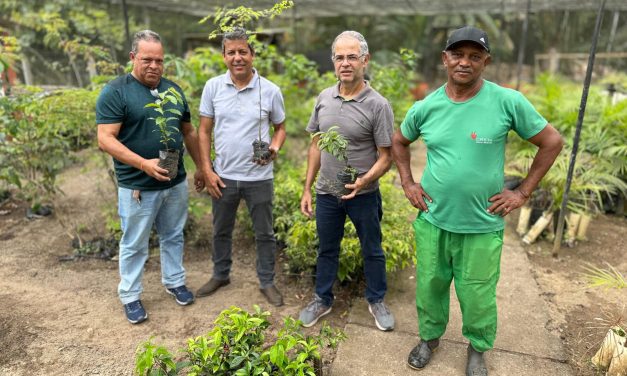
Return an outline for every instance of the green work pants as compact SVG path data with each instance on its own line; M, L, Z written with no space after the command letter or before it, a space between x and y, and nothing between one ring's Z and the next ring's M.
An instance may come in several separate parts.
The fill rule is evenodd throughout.
M455 284L455 289L462 313L462 333L470 342L475 350L481 352L492 349L496 335L497 323L496 288L500 273L500 262L503 239L503 230L488 233L472 234L453 233L439 228L426 221L419 214L413 224L417 248L417 277L416 300L420 336L424 341L440 338L445 332L449 320L450 288L451 279Z

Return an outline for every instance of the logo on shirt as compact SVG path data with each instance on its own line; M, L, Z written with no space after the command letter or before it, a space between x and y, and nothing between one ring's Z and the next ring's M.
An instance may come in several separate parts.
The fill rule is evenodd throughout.
M470 136L473 141L477 144L491 144L493 143L493 139L485 137L478 137L476 132L473 131Z

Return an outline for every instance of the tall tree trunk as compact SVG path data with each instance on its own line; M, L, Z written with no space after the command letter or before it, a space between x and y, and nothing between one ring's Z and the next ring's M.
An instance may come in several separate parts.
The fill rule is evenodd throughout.
M87 64L87 68L89 75L90 80L92 80L96 75L97 77L98 73L95 60L94 60L93 56L89 56L88 59Z
M144 23L145 27L149 29L150 27L151 20L150 17L150 11L148 8L144 7L143 10Z
M612 50L615 37L618 25L619 17L620 12L617 9L615 12L614 10L612 25L610 34L607 47L606 50L607 52L611 52Z
M563 16L558 38L556 45L561 45L564 52L569 52L570 48L569 47L569 18L570 12L566 9ZM561 38L561 43L560 41Z
M33 81L33 76L31 68L30 62L27 55L23 54L21 54L21 59L22 71L24 79L24 84L29 86L34 84Z
M131 40L129 28L129 21L127 3L126 5L126 0L122 0L121 4L122 6L124 20L125 32L126 39L128 48L130 49L131 47Z
M84 86L82 77L81 76L80 71L77 64L76 63L75 59L71 56L69 56L69 61L75 76L77 83L78 87L82 87Z
M520 43L518 53L517 65L517 69L516 90L520 89L521 78L522 74L522 66L524 62L527 37L528 31L528 27L530 15L531 4L531 0L527 0L526 10L525 17L523 22Z
M430 40L434 36L432 35L433 29L433 22L434 16L429 16L426 23L423 34L422 52L423 76L428 83L434 79L433 72L433 66L431 63L433 60L432 56L431 47L432 42Z

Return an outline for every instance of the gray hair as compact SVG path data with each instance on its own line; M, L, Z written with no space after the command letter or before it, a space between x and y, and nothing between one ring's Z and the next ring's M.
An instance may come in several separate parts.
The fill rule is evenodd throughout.
M245 29L241 27L234 27L232 30L224 34L222 41L222 52L225 53L225 43L227 40L232 41L236 40L241 41L246 41L249 48L252 54L254 54L254 49L252 45L248 42L249 38L249 35Z
M158 33L147 29L146 30L142 30L135 33L133 38L131 51L135 54L137 53L137 48L140 41L144 41L155 42L161 43L161 38Z
M356 31L349 30L341 33L336 37L332 45L332 58L335 54L335 48L338 41L343 38L351 38L355 39L359 42L360 50L360 55L365 55L369 53L368 45L366 40L362 34Z

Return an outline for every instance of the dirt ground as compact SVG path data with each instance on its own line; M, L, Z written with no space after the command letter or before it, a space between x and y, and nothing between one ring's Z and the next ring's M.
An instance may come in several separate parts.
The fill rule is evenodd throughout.
M548 329L558 332L570 356L570 362L578 375L600 375L590 363L590 359L597 351L611 323L621 323L623 329L627 323L627 288L620 289L612 288L590 287L584 274L586 265L592 265L599 268L608 269L608 263L627 277L627 218L608 215L601 215L593 219L588 232L588 241L579 242L574 248L562 247L558 259L552 256L553 243L543 240L526 247L527 253L534 266L533 272L536 280L548 305L551 319ZM514 231L514 215L509 224L512 235Z
M238 228L234 236L234 262L230 284L212 296L196 300L194 305L179 307L161 286L159 256L151 256L145 267L143 302L150 319L140 325L132 325L127 322L117 296L118 266L116 261L84 258L64 263L59 259L72 254L71 237L78 230L86 240L104 232L103 205L115 203L113 186L96 162L92 160L85 167L75 166L61 175L61 187L64 193L55 203L55 216L26 220L24 206L6 200L0 207L0 325L0 375L130 375L133 371L135 350L140 343L154 336L154 342L165 345L173 353L186 346L187 339L208 333L220 311L234 305L251 311L254 303L271 312L270 320L275 328L282 326L282 317L289 315L295 317L312 296L312 278L298 278L281 273L282 261L277 262L277 285L283 293L286 304L279 308L269 305L259 291L254 266L254 242L250 234ZM187 286L194 291L209 279L211 271L210 245L206 240L186 245L184 263L187 273ZM334 310L327 320L332 327L344 327L353 286L338 287ZM209 223L199 223L200 238L209 239ZM327 352L322 359L327 366L334 354ZM305 332L315 334L317 329L311 328Z
M137 345L150 338L174 351L184 347L188 338L207 333L220 311L234 304L248 310L256 303L272 313L271 320L278 327L286 314L297 317L299 310L312 295L311 277L298 278L281 273L281 262L277 262L278 286L284 293L286 304L278 309L267 304L259 291L254 268L254 250L251 235L242 230L236 230L231 284L211 297L199 299L191 306L179 307L161 286L158 255L151 257L146 266L142 299L149 314L149 321L140 325L130 325L126 320L116 294L118 279L117 262L87 258L63 263L60 258L72 254L71 237L78 231L86 239L103 233L103 205L115 203L113 186L95 158L86 158L86 164L68 169L61 177L61 187L64 192L56 202L56 216L31 220L24 218L24 207L7 200L0 207L0 344L0 375L131 375L134 365L134 355ZM558 260L550 256L550 243L543 241L527 247L537 281L550 310L551 318L550 329L559 332L571 356L572 363L581 375L595 375L587 360L596 350L608 327L597 318L609 319L622 313L623 320L627 320L627 289L619 290L587 289L581 274L584 261L601 267L607 261L627 276L627 256L625 245L627 222L625 218L601 216L594 220L588 235L589 241L578 244L576 248L564 248ZM184 264L187 270L187 285L194 291L209 279L211 269L210 242L187 243ZM351 295L362 294L355 285L338 288L339 294L329 319L331 325L343 327L347 316ZM209 223L200 222L201 239L209 238ZM333 355L327 354L327 364Z

